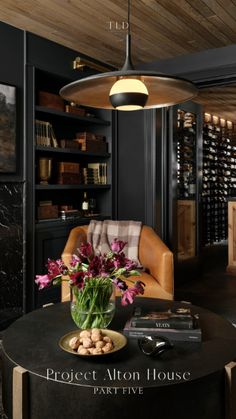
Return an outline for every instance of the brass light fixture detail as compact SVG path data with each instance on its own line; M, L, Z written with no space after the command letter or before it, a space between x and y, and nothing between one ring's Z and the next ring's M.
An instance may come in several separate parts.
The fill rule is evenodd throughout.
M83 71L84 67L88 67L95 70L103 72L107 71L108 69L107 67L102 65L102 64L95 63L91 61L84 58L82 58L78 56L79 57L76 57L72 64L73 64L73 69Z

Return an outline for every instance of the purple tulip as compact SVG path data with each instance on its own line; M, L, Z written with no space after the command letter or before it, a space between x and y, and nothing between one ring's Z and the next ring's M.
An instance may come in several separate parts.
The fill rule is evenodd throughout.
M131 287L124 291L124 292L121 299L121 304L124 306L129 305L127 304L132 304L137 294L137 291L135 287Z
M39 290L40 290L47 287L51 284L51 280L49 276L46 274L44 275L36 275L35 283L39 286Z
M135 297L139 294L143 294L144 292L144 288L145 284L141 281L136 281L134 285L134 287L131 287L126 290L125 291L122 296L121 303L123 305L132 304L134 300Z
M137 268L137 263L134 261L127 258L125 258L125 267L127 271L129 271L133 270Z
M79 272L75 272L72 274L70 274L70 280L72 281L73 285L75 285L78 289L82 289L84 286L84 279L85 275L84 272L80 271Z
M91 277L95 277L100 276L102 269L102 265L101 256L94 256L92 260L90 261L88 269L88 275Z
M136 281L135 282L134 286L135 288L138 296L138 294L139 294L143 295L144 293L144 289L145 285L142 281L138 280Z
M93 248L91 243L82 243L80 246L80 248L78 250L82 257L88 259L92 256L93 252Z
M111 250L115 253L120 253L126 245L128 243L117 239L116 237L111 244Z
M125 281L122 280L118 278L114 278L116 279L113 279L112 283L113 281L113 283L116 287L117 288L121 291L124 291L128 289L128 287Z
M54 261L56 260L52 260L48 259L47 267L48 269L48 274L51 280L57 276L62 275L66 268L64 264L61 259Z
M77 255L73 254L72 257L71 262L70 260L70 265L71 267L75 267L77 264L81 262L81 260Z

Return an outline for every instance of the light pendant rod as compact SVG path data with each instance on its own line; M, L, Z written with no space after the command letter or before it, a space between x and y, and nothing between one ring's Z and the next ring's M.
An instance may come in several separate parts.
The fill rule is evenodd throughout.
M128 0L128 31L126 35L126 56L124 64L121 70L124 71L130 70L134 70L134 68L131 57L131 37L130 18L130 0Z
M121 70L121 71L134 70L134 68L131 57L131 35L128 33L126 36L126 57L125 62Z

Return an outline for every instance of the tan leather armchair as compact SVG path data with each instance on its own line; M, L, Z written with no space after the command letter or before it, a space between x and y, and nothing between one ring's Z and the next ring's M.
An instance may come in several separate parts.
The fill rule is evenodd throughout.
M160 298L162 299L173 300L174 294L173 256L172 252L168 248L154 231L152 228L144 225L141 230L141 234L139 244L139 258L140 262L145 269L139 277L132 277L132 279L139 279L145 283L145 290L144 297ZM73 254L77 254L77 250L82 242L87 242L87 233L88 225L73 228L70 233L66 245L62 254L62 258L66 266L68 266ZM62 282L62 301L68 300L69 294L68 282Z

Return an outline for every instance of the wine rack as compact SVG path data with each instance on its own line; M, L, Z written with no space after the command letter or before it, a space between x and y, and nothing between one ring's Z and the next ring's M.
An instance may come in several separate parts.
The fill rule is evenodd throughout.
M196 189L196 163L195 159L196 153L195 154L196 142L196 119L194 114L190 112L186 112L182 110L178 109L177 114L177 199L195 199Z
M228 226L227 211L227 205L228 197L236 193L236 148L233 144L233 124L229 121L208 114L204 114L203 143L203 174L202 191L203 213L203 245L211 244L227 239L227 230Z

